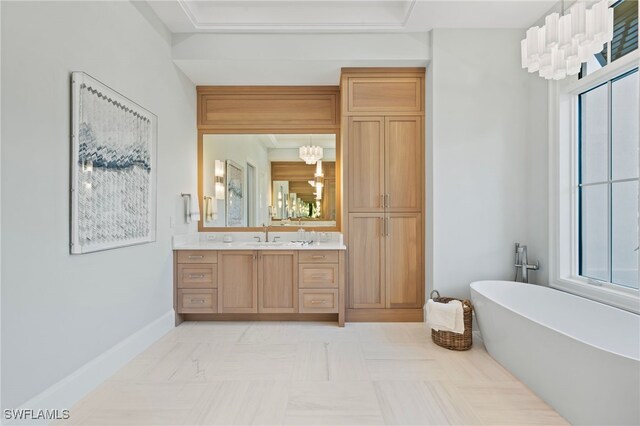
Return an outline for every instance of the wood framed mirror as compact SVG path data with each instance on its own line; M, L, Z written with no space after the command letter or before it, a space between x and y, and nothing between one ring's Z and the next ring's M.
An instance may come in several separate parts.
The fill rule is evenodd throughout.
M198 194L201 216L198 226L199 232L251 232L262 231L264 223L272 231L296 231L300 228L319 231L342 231L341 155L342 149L340 141L339 90L338 86L290 87L216 87L197 87L198 95ZM301 147L314 147L310 153Z

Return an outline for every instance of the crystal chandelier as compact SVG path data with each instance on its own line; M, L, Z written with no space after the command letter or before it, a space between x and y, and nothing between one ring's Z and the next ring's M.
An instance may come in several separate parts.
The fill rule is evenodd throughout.
M303 146L299 148L299 157L304 160L306 164L314 164L323 157L323 148L319 146L314 146L310 145L308 146Z
M546 79L560 80L569 75L575 75L579 73L583 62L587 61L590 56L602 51L603 45L612 40L613 36L613 9L609 8L608 0L600 0L587 10L584 1L578 0L569 10L567 14L553 13L545 17L545 25L541 27L535 26L527 30L525 39L521 41L522 67L527 69L530 73L538 72L540 76Z

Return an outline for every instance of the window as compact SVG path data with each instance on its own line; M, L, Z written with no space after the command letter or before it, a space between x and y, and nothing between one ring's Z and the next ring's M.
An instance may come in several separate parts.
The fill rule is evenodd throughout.
M614 23L613 38L611 42L604 45L603 50L592 57L587 63L583 64L580 75L580 78L584 77L614 61L638 49L638 0L621 0L616 2L611 6L614 10ZM611 61L608 60L611 56Z
M640 101L639 72L636 68L579 94L578 101L577 194L578 275L596 284L609 284L623 288L639 289L639 212L640 140L639 133Z
M549 122L550 186L549 203L550 213L549 220L550 230L549 283L552 287L640 314L639 263L639 178L640 149L639 124L639 76L640 50L638 46L638 0L624 0L614 3L614 39L599 56L594 56L593 61L604 60L597 68L583 74L581 79L567 79L550 83Z

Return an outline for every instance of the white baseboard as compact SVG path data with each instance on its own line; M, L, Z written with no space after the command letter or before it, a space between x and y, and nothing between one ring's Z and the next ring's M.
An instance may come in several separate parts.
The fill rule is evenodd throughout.
M159 318L120 342L83 366L22 405L19 409L31 409L35 410L44 409L69 409L77 402L140 353L165 334L175 326L175 315L174 310L170 310ZM30 420L28 424L46 424L47 422L38 423ZM26 419L22 422L10 423L8 424L27 424Z

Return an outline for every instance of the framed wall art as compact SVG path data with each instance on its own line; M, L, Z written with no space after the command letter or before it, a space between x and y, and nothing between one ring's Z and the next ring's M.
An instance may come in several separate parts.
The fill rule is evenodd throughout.
M83 72L72 72L72 151L71 174L71 254L80 254L151 242L156 240L156 179L157 117L139 105Z
M227 183L226 206L226 226L231 227L239 227L246 226L245 211L244 184L244 168L231 160L226 160L226 179Z

